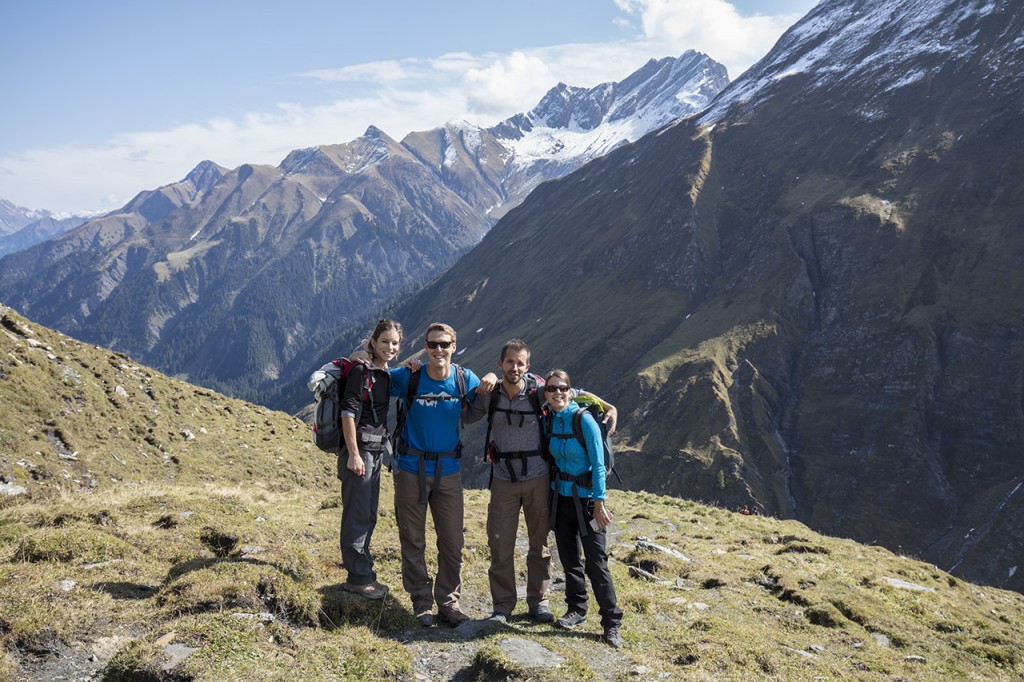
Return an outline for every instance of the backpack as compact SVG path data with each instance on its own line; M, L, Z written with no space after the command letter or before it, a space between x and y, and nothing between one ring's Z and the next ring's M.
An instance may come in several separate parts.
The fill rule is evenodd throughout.
M525 376L527 396L532 409L529 413L516 410L499 410L505 413L510 425L513 415L518 415L520 428L523 424L526 414L534 414L538 417L537 421L540 432L542 448L536 452L500 453L491 441L491 432L494 415L498 411L499 393L502 389L500 385L493 390L490 397L487 415L487 427L485 439L484 459L494 464L503 459L512 483L517 482L517 478L510 459L521 459L521 473L524 477L527 472L527 456L539 455L548 460L548 454L543 446L544 439L543 412L538 392L539 386L536 375L527 372ZM493 468L491 474L493 480Z
M409 447L402 438L401 434L411 406L416 399L433 401L458 400L463 408L468 404L467 397L465 369L461 365L453 364L452 368L455 373L458 396L417 396L418 386L422 372L426 371L426 367L410 373L406 397L398 399L398 413L395 430L392 436L397 454L415 455L419 457L419 471L418 478L420 493L420 502L426 505L427 497L425 484L424 459L436 461L440 458L449 457L461 458L462 443L460 440L455 451L444 453L428 453Z
M347 376L356 363L345 357L326 364L320 371L324 372L331 381L321 393L315 410L312 431L313 442L320 449L326 452L340 453L344 443L341 427L341 397ZM364 376L362 400L367 400L374 382L373 372L367 370Z
M587 448L582 426L583 413L587 412L591 414L600 429L601 439L603 447L603 459L607 480L613 473L621 485L622 480L615 468L614 459L614 452L607 426L604 422L605 412L600 403L589 395L579 395L572 399L581 408L572 415L572 435L552 434L552 414L547 411L544 421L544 433L547 438L568 438L575 437L582 447ZM592 472L588 471L576 478L575 482L587 488L592 487ZM558 474L566 480L570 480L567 474Z

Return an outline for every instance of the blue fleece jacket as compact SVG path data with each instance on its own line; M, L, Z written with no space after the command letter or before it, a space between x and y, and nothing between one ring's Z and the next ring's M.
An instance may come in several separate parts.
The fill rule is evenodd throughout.
M552 415L551 434L569 434L569 438L551 438L549 446L551 454L559 471L576 476L592 470L592 488L578 487L578 497L605 500L606 475L600 429L597 423L589 413L584 413L582 417L582 431L587 445L585 449L573 435L572 424L572 415L581 408L578 404L571 401L565 409ZM559 494L572 497L573 482L560 480L556 482Z

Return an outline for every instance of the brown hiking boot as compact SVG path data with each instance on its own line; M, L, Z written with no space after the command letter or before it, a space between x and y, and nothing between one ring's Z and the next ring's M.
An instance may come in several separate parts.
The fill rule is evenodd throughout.
M372 600L382 599L389 591L388 587L375 581L374 582L362 585L356 585L346 582L341 585L342 589L359 595Z
M444 610L439 610L438 617L440 621L452 627L456 627L461 624L471 619L469 616L460 610L456 609L442 609Z

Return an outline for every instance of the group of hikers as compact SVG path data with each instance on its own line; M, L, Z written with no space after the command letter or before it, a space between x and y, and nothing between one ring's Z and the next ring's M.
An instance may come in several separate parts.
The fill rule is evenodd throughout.
M393 368L403 336L401 324L381 319L368 338L362 363L351 363L341 385L341 444L338 469L342 487L341 554L348 577L342 588L370 599L384 598L389 588L377 581L370 545L378 514L381 466L386 454L392 457L395 512L400 541L402 585L410 596L415 617L424 628L438 621L454 627L471 618L460 608L464 510L461 465L460 426L488 418L486 450L492 467L486 530L491 559L488 574L492 605L491 621L506 622L518 602L514 557L520 510L524 515L528 538L526 600L530 619L570 630L586 621L588 609L587 577L599 606L604 643L621 648L621 614L608 565L606 530L614 517L605 502L606 478L601 430L595 418L579 404L588 399L603 406L608 430L614 432L617 411L612 404L573 388L567 372L553 369L543 377L530 373L530 348L519 338L505 342L499 360L500 378L492 372L481 377L452 361L457 349L457 332L445 323L429 324L425 336L426 365L415 361ZM552 529L565 578L566 613L556 619L549 605L550 561L548 534ZM431 577L426 562L426 515L429 509L436 534L437 576ZM402 400L394 441L387 434L387 416L390 397ZM310 388L322 389L323 371L311 376Z

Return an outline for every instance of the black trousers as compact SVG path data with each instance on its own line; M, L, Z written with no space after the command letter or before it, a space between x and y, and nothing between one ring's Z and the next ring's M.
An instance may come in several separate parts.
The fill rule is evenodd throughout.
M573 497L556 494L554 502L557 506L553 530L559 557L565 576L565 588L568 610L586 614L588 609L588 597L585 577L589 579L598 605L602 628L619 627L622 617L622 611L617 605L617 598L609 569L606 548L607 534L605 530L594 530L588 526L586 536L583 535ZM592 500L581 499L584 523L589 524L592 518Z

